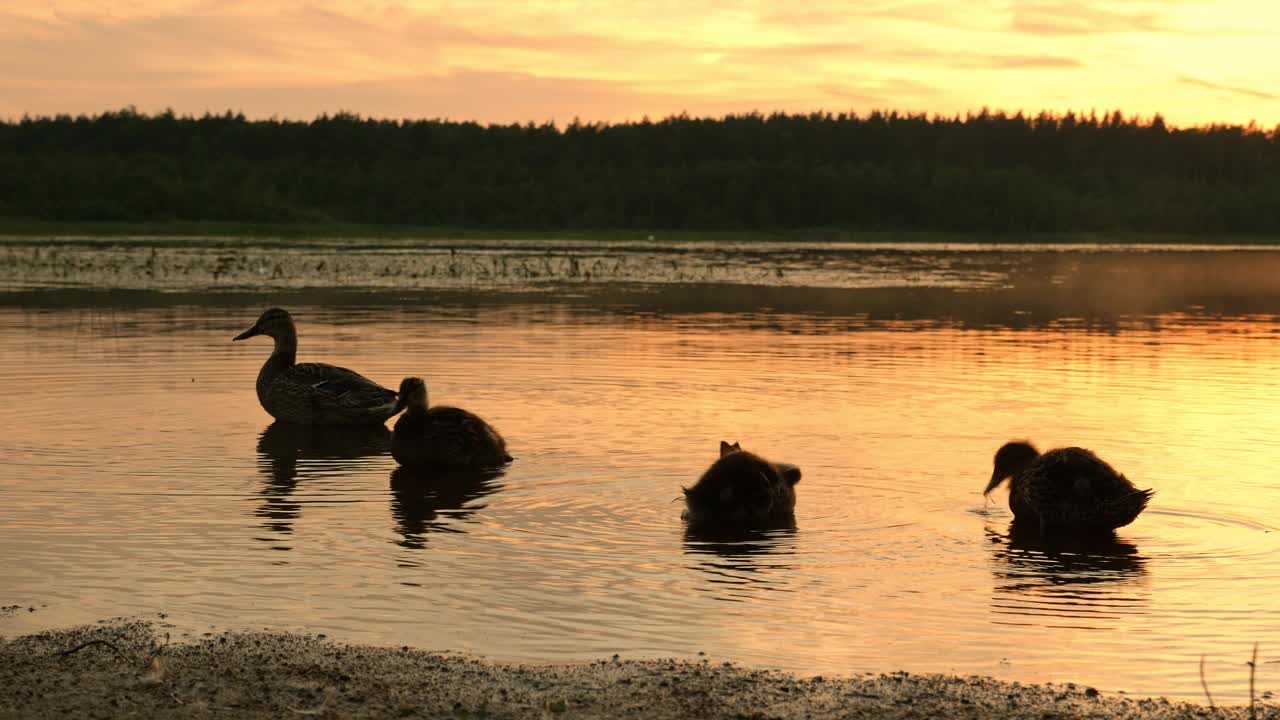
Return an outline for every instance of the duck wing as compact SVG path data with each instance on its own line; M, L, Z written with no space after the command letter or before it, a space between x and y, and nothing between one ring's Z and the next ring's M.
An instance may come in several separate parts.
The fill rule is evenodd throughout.
M1022 474L1022 501L1040 517L1042 526L1081 527L1114 529L1131 523L1145 508L1154 491L1140 489L1089 450L1081 448L1064 448L1047 452Z
M267 397L275 407L288 406L298 410L304 409L313 422L342 424L382 423L394 413L397 393L349 369L322 363L300 363L291 367L272 382Z

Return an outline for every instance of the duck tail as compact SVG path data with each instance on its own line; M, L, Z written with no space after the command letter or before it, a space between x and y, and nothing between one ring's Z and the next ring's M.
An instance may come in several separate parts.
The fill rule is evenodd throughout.
M1133 522L1142 511L1147 507L1148 503L1155 493L1153 489L1139 489L1115 499L1100 508L1104 523L1113 529L1125 526Z

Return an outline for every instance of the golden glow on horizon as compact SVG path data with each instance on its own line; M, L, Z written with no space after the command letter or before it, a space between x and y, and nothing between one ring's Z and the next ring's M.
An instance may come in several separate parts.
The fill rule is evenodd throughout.
M1121 2L1049 0L981 0L964 4L918 0L796 4L769 0L749 4L714 2L695 7L669 1L621 6L581 2L367 2L262 0L103 3L99 0L15 0L0 10L0 115L100 112L132 104L147 112L171 107L182 114L238 109L253 117L305 117L341 110L386 117L443 117L497 122L637 119L679 113L866 111L879 108L948 114L988 107L1015 111L1116 109L1148 116L1159 111L1175 124L1256 121L1265 128L1280 124L1280 89L1270 63L1280 40L1280 6L1260 0L1125 0Z

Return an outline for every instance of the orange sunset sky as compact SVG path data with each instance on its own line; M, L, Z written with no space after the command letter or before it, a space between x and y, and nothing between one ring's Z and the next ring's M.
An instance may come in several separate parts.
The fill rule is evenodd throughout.
M233 109L254 117L304 118L341 110L382 117L439 117L498 122L640 119L686 111L697 116L752 111L868 111L876 108L948 114L989 106L1013 111L1117 109L1146 116L1159 112L1180 126L1213 122L1280 124L1280 4L1270 0L1085 0L1021 0L814 2L791 0L632 3L515 1L251 0L5 0L0 12L0 116L92 113L133 105L146 112L171 108L182 114Z

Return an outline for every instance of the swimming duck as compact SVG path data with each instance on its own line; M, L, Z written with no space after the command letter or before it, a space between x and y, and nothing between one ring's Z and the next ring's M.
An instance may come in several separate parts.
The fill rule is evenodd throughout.
M498 466L513 459L506 451L505 441L495 429L475 414L458 408L445 406L428 407L428 395L425 383L421 378L407 377L401 383L394 411L406 410L394 425L390 450L394 459L402 465L412 467L437 466L486 468Z
M1088 532L1109 531L1130 524L1144 509L1155 491L1140 489L1089 450L1076 447L1054 449L1041 454L1027 441L1011 441L1000 448L995 455L993 474L983 494L988 495L1006 478L1010 478L1009 505L1018 523L1027 522L1039 527L1042 534L1054 532Z
M296 363L297 335L292 316L281 308L272 308L265 311L253 326L233 339L237 341L260 335L266 335L274 339L274 350L258 374L256 386L258 398L263 408L277 420L294 423L328 425L354 425L381 424L398 411L395 392L349 369L321 363Z
M761 526L793 520L796 497L794 487L801 477L800 469L794 465L772 462L742 449L737 442L731 445L721 440L719 457L691 488L682 488L687 506L682 517L694 523L725 524L743 526Z

